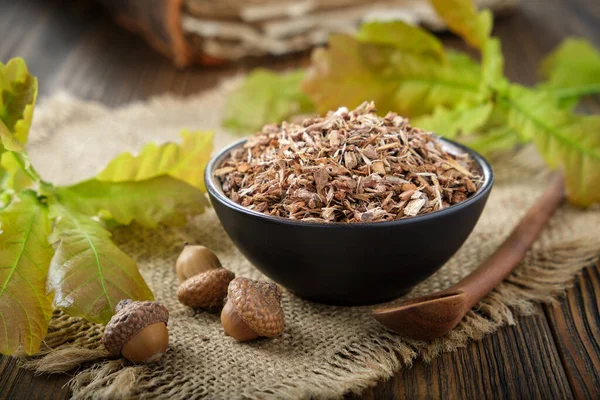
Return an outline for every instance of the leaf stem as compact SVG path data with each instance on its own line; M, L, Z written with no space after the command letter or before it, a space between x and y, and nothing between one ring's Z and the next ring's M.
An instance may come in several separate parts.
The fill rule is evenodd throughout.
M559 100L568 100L573 98L577 98L588 95L592 95L600 93L600 84L588 84L590 85L585 85L555 89L549 91Z
M14 159L19 165L24 173L30 177L33 181L39 184L46 183L42 179L40 175L35 170L31 164L28 157L25 153L20 152L10 151Z

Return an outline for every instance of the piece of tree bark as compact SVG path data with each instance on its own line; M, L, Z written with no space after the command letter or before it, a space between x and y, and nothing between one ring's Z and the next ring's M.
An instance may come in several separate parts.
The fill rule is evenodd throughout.
M364 20L396 19L415 24L422 24L432 29L443 29L444 25L435 13L427 0L299 0L293 1L263 0L98 0L113 12L116 21L128 29L140 34L156 50L171 58L179 68L194 64L219 64L249 56L277 55L301 51L326 42L330 32L353 32ZM476 0L480 7L488 7L497 12L513 9L519 0Z

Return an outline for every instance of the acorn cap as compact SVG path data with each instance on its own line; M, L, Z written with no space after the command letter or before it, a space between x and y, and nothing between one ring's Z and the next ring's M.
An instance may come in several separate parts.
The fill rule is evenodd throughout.
M167 325L169 314L167 308L159 303L151 301L134 301L129 299L120 301L115 308L116 312L106 326L102 340L105 347L108 351L115 355L120 355L122 346L147 326L159 322L163 322Z
M177 294L179 301L183 304L190 307L211 309L223 306L224 299L226 298L229 284L235 277L235 273L223 268L219 268L206 271L190 278L181 283L178 289Z
M261 281L256 281L241 277L235 279L229 284L228 293L228 299L232 302L237 313L248 326L261 336L271 337L280 335L283 331L285 327L285 320L283 311L281 304L282 293L280 287L273 283Z

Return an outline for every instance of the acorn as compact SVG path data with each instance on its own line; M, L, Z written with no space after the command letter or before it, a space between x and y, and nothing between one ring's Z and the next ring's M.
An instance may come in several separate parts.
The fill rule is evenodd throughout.
M221 313L221 321L226 335L230 336L239 341L246 341L255 339L259 337L274 337L280 335L285 327L285 320L283 310L281 306L282 291L278 285L268 282L252 280L240 277L231 281L228 288L228 297L227 302Z
M209 270L192 277L180 284L177 293L178 300L184 305L195 308L214 309L222 307L228 291L228 285L235 277L234 273L224 268L218 268Z
M106 349L115 356L121 355L135 363L151 363L159 360L166 351L168 344L168 332L167 325L169 314L167 308L159 303L151 301L135 301L129 299L118 302L114 315L106 326L102 340Z
M177 260L175 265L175 269L178 277L181 282L196 275L212 269L220 268L221 264L217 256L209 249L203 246L197 245L191 245L186 242L184 248Z

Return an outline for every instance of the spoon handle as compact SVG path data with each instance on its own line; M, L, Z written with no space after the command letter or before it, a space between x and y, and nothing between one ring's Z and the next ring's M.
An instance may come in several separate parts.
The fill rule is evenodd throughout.
M457 290L463 290L468 298L464 305L469 309L476 304L495 287L503 281L523 259L526 253L530 248L547 222L564 199L564 181L563 174L558 174L546 190L530 208L500 247L473 272L447 290L451 292Z

